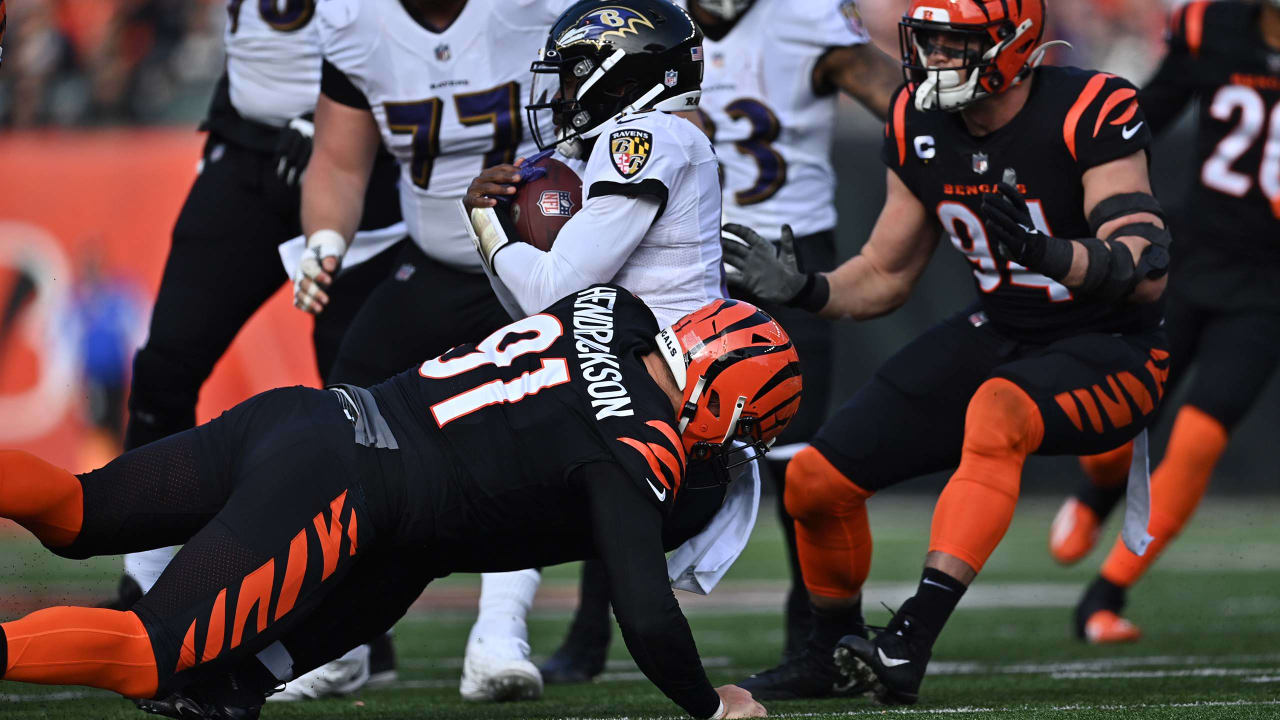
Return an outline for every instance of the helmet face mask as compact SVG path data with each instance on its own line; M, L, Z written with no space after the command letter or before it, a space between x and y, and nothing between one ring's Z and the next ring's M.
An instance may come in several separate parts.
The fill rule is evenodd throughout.
M1044 0L1026 0L1018 6L987 0L964 0L944 3L939 0L914 0L900 23L900 48L905 80L916 85L915 99L918 110L958 111L985 97L1002 93L1021 82L1042 61L1047 45L1039 45L1044 29Z
M719 473L751 461L764 454L793 417L800 404L802 381L798 354L784 330L766 314L747 302L719 299L681 319L658 335L658 345L684 396L677 427L689 459L710 459ZM719 477L727 483L726 471Z
M571 6L552 27L547 42L530 68L534 77L526 110L532 135L542 151L554 146L568 157L584 157L590 140L600 133L605 123L621 113L652 110L673 111L696 109L700 98L702 74L702 33L685 11L665 0L626 0L626 5L589 0Z

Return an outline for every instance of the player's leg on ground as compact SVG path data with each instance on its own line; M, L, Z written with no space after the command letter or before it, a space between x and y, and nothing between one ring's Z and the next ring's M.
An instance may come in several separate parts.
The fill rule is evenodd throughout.
M466 648L459 690L464 700L493 702L536 699L541 696L543 684L541 674L531 661L526 619L541 579L540 570L529 569L519 571L482 574L478 616L471 629Z
M1200 349L1195 360L1197 369L1184 404L1177 412L1164 456L1151 475L1151 511L1147 532L1153 539L1142 556L1134 555L1118 537L1095 582L1089 588L1076 611L1077 636L1095 643L1135 640L1139 634L1136 626L1120 617L1128 589L1138 581L1190 519L1207 489L1212 472L1227 445L1230 434L1249 411L1280 361L1280 314L1256 312L1216 315L1202 329Z
M356 315L345 335L327 382L366 386L376 384L395 374L444 352L455 345L480 339L512 321L494 295L485 275L454 270L426 256L415 243L407 243L393 264L395 269L372 293Z
M1168 371L1168 355L1163 331L1134 336L1084 335L1064 339L997 368L968 403L960 464L941 494L934 512L928 556L916 594L901 606L885 630L872 641L855 637L842 641L837 660L874 686L876 698L886 703L915 703L936 639L970 583L975 578L1008 529L1019 494L1023 462L1030 453L1088 455L1124 444L1149 424L1162 397Z
M196 179L177 220L145 346L135 356L129 402L129 420L125 437L125 449L132 449L193 426L199 390L243 324L287 280L275 246L300 232L297 216L297 190L276 182L269 156L246 150L211 136L204 149L201 173ZM172 550L161 549L126 562L126 573L131 566L143 576L133 578L143 593L172 556ZM130 583L122 580L121 590L130 590ZM122 595L116 602L123 605L130 599Z
M1059 563L1065 565L1074 564L1091 551L1097 542L1100 527L1125 495L1129 467L1132 455L1131 447L1127 444L1116 449L1096 455L1080 457L1080 461L1084 476L1073 494L1067 498L1051 525L1049 543L1051 556ZM1204 310L1171 294L1167 304L1165 326L1169 335L1170 366L1169 381L1165 390L1167 396L1172 397L1174 390L1186 373L1186 369L1197 351L1202 330L1211 315ZM1156 422L1168 414L1162 408L1157 410Z
M866 635L861 610L861 587L870 566L871 540L864 501L874 492L909 478L951 467L959 460L965 409L971 394L1013 347L985 327L973 327L965 312L937 325L896 354L876 374L814 437L812 447L798 453L787 468L785 503L795 522L800 562L811 605L813 627L800 653L777 667L738 683L761 699L779 699L825 696L862 690L839 671L831 657L838 641L846 635Z

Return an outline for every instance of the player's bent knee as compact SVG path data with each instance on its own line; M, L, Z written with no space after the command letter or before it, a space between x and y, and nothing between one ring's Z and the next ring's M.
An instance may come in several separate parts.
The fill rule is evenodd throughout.
M966 415L964 441L964 452L995 456L1012 455L1029 455L1041 445L1044 433L1044 423L1037 404L1028 393L1011 380L997 377L985 381L970 399Z
M812 447L807 447L796 454L787 466L784 500L788 513L798 521L802 522L816 517L845 514L859 508L872 493L860 487L834 467L819 451Z

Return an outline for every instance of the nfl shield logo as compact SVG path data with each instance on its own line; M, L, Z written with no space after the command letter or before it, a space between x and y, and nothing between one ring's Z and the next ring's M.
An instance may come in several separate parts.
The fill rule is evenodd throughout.
M985 153L974 153L972 157L972 168L975 173L980 174L985 174L989 168L989 156Z
M552 217L568 217L572 215L573 202L569 191L555 191L549 190L543 192L539 199L539 207L542 215Z
M675 70L667 70L664 79L664 83L667 87L671 88L675 87L678 81L678 72Z
M434 50L437 61L445 62L451 59L451 51L448 44L441 44L436 46Z

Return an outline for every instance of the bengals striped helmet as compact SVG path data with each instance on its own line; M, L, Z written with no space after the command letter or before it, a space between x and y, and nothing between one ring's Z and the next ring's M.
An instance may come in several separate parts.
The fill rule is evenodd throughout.
M1043 59L1044 53L1052 44L1040 45L1045 28L1046 0L913 0L900 23L900 47L906 82L916 84L916 107L922 111L932 109L956 111L984 97L1005 92L1026 78ZM930 66L929 57L936 53L962 61L961 65Z
M798 354L786 332L767 314L748 302L719 299L684 317L658 334L658 346L674 375L684 401L677 424L686 451L691 459L720 456L727 465L734 440L742 442L763 454L796 414L801 400L802 380Z

